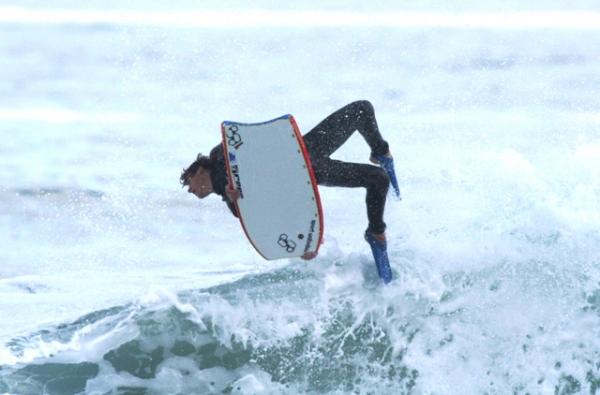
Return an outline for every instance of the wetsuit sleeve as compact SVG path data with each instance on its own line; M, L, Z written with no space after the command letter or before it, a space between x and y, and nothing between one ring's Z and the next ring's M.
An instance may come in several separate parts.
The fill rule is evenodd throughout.
M221 143L212 149L209 155L212 162L211 177L214 192L222 197L222 199L227 205L234 216L239 217L234 203L229 200L226 194L226 188L228 180L226 172L226 166L223 154L223 149Z
M233 215L237 218L239 218L239 216L237 212L235 204L228 199L224 197L223 198Z

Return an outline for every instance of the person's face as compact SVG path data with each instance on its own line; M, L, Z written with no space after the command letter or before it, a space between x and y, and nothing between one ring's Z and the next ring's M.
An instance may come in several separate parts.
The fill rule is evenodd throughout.
M188 192L193 194L202 199L209 195L213 190L212 182L210 176L210 171L202 167L199 167L195 174L189 178L189 185Z

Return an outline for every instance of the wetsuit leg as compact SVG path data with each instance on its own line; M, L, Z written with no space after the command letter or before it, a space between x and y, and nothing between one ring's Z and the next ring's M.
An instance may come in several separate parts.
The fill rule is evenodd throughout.
M365 187L367 191L366 198L367 213L369 224L367 230L375 234L379 234L385 232L386 226L383 217L389 183L389 179L386 172L380 167L367 164L352 163L329 159L325 159L313 164L313 167L318 184L326 186L343 187Z
M372 104L367 101L363 100L351 103L343 107L327 117L304 136L304 140L308 150L311 154L311 158L327 158L347 141L352 134L357 130L362 135L371 149L373 155L385 155L389 149L388 143L382 137L378 128Z
M389 179L384 170L379 167L366 164L349 163L330 159L329 156L345 143L352 134L358 130L370 147L373 154L380 155L386 154L389 149L388 143L381 137L375 117L373 107L368 101L356 101L331 114L304 136L304 141L311 158L312 164L318 184L327 186L348 187L365 187L367 191L366 201L369 224L368 230L376 234L383 233L386 227L383 217L387 192L389 185Z

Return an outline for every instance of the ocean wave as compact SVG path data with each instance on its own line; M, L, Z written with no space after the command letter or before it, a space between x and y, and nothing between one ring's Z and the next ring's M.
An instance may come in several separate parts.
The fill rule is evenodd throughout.
M187 291L177 295L164 294L149 303L137 303L92 313L74 322L9 341L4 352L5 365L0 372L0 389L10 392L37 393L39 388L52 393L105 393L109 392L164 393L165 386L174 385L179 389L172 393L252 393L261 388L268 393L280 393L353 391L369 382L375 388L397 388L400 383L407 391L412 387L418 374L402 363L403 352L398 343L409 343L416 330L408 321L396 323L398 330L390 337L390 323L386 317L395 315L393 308L376 307L370 311L360 311L350 295L328 295L317 272L309 270L284 269L264 274L251 276L239 281L204 290Z
M11 340L0 349L0 392L31 394L164 394L215 393L266 394L325 393L329 394L364 393L501 393L545 393L549 390L566 395L598 388L600 355L595 335L575 337L575 330L590 330L598 321L598 288L573 296L571 278L547 262L502 263L477 272L446 273L438 292L416 291L417 270L395 274L402 279L382 288L362 259L350 256L317 268L308 266L278 269L214 287L171 294L165 291L132 303L90 313L77 320ZM548 302L553 292L566 304Z

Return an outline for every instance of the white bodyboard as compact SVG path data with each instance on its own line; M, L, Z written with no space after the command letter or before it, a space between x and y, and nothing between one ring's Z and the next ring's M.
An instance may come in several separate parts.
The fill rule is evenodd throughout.
M226 121L222 123L222 133L224 150L230 184L240 192L240 198L236 204L242 226L250 242L264 258L270 260L284 258L299 257L308 252L317 252L321 242L323 231L322 212L318 190L308 154L294 118L290 114L264 123L248 124Z

